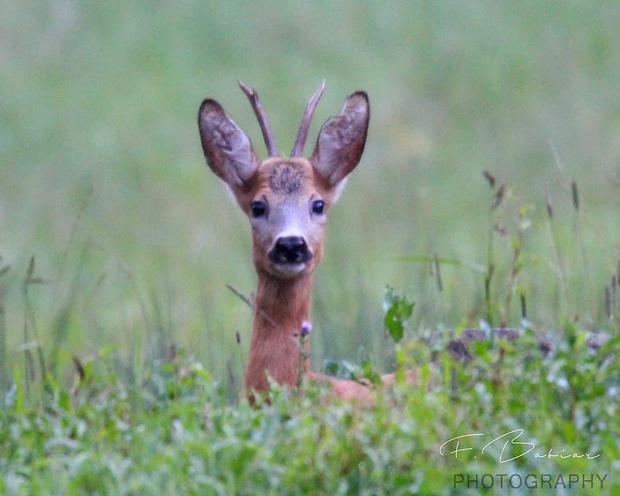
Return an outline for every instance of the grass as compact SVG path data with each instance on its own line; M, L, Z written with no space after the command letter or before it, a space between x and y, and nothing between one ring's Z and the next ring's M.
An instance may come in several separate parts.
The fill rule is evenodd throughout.
M1 418L0 443L3 448L3 494L241 494L256 492L263 494L462 494L467 487L459 482L461 473L481 477L492 473L495 486L488 494L499 494L500 474L506 474L542 484L542 473L565 478L558 493L573 493L562 489L574 474L607 477L605 484L588 494L613 494L617 491L618 427L617 405L618 367L616 360L618 336L596 352L587 346L582 332L567 332L555 338L552 356L542 357L531 331L517 342L482 342L476 347L473 360L465 366L447 354L440 354L430 372L430 343L409 343L404 366L410 366L413 355L422 375L421 383L415 386L400 384L394 393L369 410L325 399L323 391L309 388L302 397L275 387L270 406L257 410L245 403L229 404L226 395L200 363L181 353L147 365L139 381L132 382L118 375L115 361L109 355L78 365L73 388L47 382L42 405L34 408L20 385L14 386L5 395ZM483 442L470 438L460 448L451 438L474 433L484 434ZM526 486L514 478L515 494L527 494ZM549 458L550 453L566 456L570 458ZM429 390L425 377L433 383Z
M618 366L616 361L620 308L620 259L617 83L620 69L620 9L612 4L513 2L394 2L388 6L371 1L308 5L273 1L259 6L239 0L224 3L118 4L19 2L4 2L0 19L0 269L0 490L1 494L235 494L259 493L460 494L453 474L609 474L602 494L614 494L618 487ZM206 96L215 97L258 144L258 127L235 81L239 78L257 87L283 150L290 146L306 100L324 77L328 84L312 130L339 108L345 95L361 87L371 95L372 115L368 147L329 223L325 260L318 271L314 293L313 363L348 373L362 363L366 374L408 364L428 373L431 389L398 387L393 396L370 412L319 400L323 392L311 390L302 399L276 389L271 407L255 411L238 399L252 313L226 284L249 296L255 285L247 224L203 162L195 122L198 103ZM438 447L453 436L476 432L495 437L517 428L537 449L600 454L595 460L522 457L502 465L495 444L487 458L440 456ZM523 328L518 343L485 341L471 347L472 361L465 366L441 352L434 331L503 325ZM400 303L403 339L395 346L385 331L385 285ZM592 330L611 338L597 351L586 345ZM549 356L538 353L541 337L554 344ZM508 493L495 485L488 494Z

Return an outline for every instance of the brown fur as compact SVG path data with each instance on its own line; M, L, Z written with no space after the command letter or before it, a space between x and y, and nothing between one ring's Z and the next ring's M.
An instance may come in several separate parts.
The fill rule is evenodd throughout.
M291 195L300 192L305 177L304 168L298 163L292 162L277 162L273 167L269 176L269 187L273 193L278 194Z

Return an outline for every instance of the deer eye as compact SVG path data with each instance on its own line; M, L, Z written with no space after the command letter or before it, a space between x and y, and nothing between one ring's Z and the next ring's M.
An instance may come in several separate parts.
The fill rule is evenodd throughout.
M323 200L317 200L312 203L312 212L315 214L322 214L324 213L324 209L325 205Z
M267 211L267 206L265 202L261 201L254 201L251 205L251 210L253 218L257 218L265 215Z

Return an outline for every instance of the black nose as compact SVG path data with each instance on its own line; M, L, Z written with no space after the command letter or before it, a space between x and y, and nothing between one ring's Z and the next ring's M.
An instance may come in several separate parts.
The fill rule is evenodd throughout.
M299 236L285 236L277 239L274 248L269 252L269 257L273 263L304 263L310 260L311 256L311 253L303 237Z

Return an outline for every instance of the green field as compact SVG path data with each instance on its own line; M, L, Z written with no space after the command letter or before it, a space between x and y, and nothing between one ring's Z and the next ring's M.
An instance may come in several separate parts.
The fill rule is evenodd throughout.
M615 2L368 2L95 2L6 0L0 8L0 387L0 452L0 494L463 494L453 483L454 473L608 473L604 489L587 494L616 494L620 485L620 366L617 359L620 306L620 5ZM238 399L251 326L251 311L226 285L250 296L255 284L248 223L204 162L195 117L202 98L215 97L264 153L257 123L236 79L257 87L282 149L290 149L306 102L325 78L328 87L316 113L309 141L352 91L364 88L371 98L371 124L365 154L328 222L325 260L317 271L313 300L313 367L339 362L341 372L365 361L381 373L402 362L430 371L433 387L401 385L388 402L369 412L315 401L316 390L303 400L277 391L272 407L254 411ZM521 427L532 444L573 453L598 452L596 460L522 457L506 465L493 459L460 461L439 455L438 446L455 435L484 431L491 438ZM442 358L430 368L430 335L437 330L502 324L526 328L518 345L489 342L476 347L474 365L463 367ZM416 304L403 342L395 346L383 326L386 285ZM612 337L599 352L585 346L589 331ZM555 346L548 358L539 357L536 343L544 334ZM545 493L543 488L500 489L495 485L488 494ZM547 494L583 494L558 487ZM491 188L485 170L496 180Z

